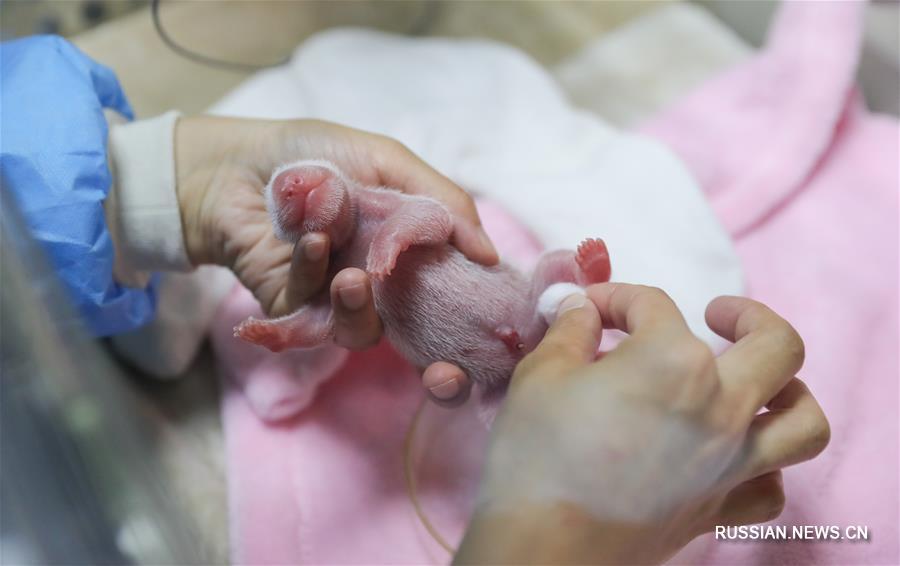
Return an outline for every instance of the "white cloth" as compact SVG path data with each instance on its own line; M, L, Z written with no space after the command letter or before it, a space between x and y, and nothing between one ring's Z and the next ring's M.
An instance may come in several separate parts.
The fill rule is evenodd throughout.
M109 155L114 181L105 204L107 220L116 248L117 280L127 284L125 273L137 271L149 272L159 270L190 271L192 267L185 250L181 217L176 190L176 180L174 156L174 128L180 114L173 111L154 118L123 124L112 124L109 131Z
M700 6L684 2L667 3L589 43L581 50L554 67L551 71L575 105L593 112L614 124L624 127L633 126L673 103L680 97L712 76L731 68L752 54L753 50L723 23Z
M583 237L602 237L607 241L613 266L613 280L654 285L664 288L681 307L695 333L712 342L717 342L704 323L705 304L719 294L740 294L743 288L740 266L732 246L687 170L664 146L648 138L617 131L595 117L572 107L551 77L539 65L517 50L488 41L405 38L357 28L326 31L305 41L288 66L259 73L211 108L217 114L277 119L303 117L324 119L395 137L466 189L496 200L524 222L550 248L574 248Z

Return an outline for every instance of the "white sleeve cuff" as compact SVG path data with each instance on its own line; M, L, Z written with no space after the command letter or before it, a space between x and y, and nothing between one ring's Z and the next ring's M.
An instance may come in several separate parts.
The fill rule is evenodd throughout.
M188 271L193 268L186 254L180 210L176 190L174 147L174 130L179 113L172 111L155 118L118 125L110 122L109 155L114 182L105 204L107 221L116 249L114 275L119 282L126 285L145 285L147 272L159 270Z

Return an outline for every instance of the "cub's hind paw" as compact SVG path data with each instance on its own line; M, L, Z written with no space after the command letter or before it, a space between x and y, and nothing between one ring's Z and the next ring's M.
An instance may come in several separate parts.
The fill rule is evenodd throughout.
M607 247L602 239L589 238L581 242L578 247L575 258L581 272L579 279L584 279L579 283L586 284L600 283L609 281L611 274L611 266Z
M287 346L285 330L267 321L257 319L250 317L234 328L234 336L248 342L265 347L274 352L279 352Z

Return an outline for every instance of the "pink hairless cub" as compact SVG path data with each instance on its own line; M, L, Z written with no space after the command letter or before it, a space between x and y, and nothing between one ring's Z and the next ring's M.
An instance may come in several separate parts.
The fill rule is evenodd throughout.
M264 191L277 236L292 243L308 232L326 232L332 241L331 276L348 266L362 268L372 277L375 306L391 344L414 365L423 368L438 360L456 364L487 393L503 390L519 360L536 346L548 328L547 317L564 297L586 285L608 281L611 271L607 248L601 239L585 239L575 251L556 251L543 254L530 279L506 264L487 267L472 262L448 243L454 225L449 211L438 201L385 188L360 186L327 161L303 161L278 168ZM277 352L289 348L312 348L332 340L333 317L327 288L312 300L290 316L269 320L248 319L235 329L235 336Z

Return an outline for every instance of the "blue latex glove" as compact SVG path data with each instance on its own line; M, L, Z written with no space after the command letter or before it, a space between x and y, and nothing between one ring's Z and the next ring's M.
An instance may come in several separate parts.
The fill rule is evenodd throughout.
M102 203L112 185L107 160L107 125L102 108L112 108L131 120L133 114L113 72L91 60L72 45L59 37L40 36L0 44L0 165L4 190L11 191L34 238L41 244L79 311L95 335L105 336L133 329L152 319L155 306L155 278L146 289L125 288L113 280L113 246L105 221Z

